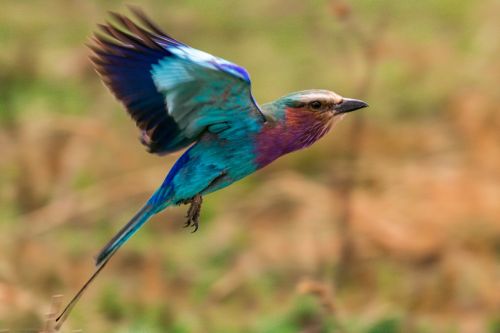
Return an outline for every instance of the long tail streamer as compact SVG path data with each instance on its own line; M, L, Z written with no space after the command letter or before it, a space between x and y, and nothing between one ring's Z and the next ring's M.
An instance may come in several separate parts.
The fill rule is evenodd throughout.
M90 277L75 295L61 313L56 319L55 329L59 330L66 319L84 292L106 265L119 248L154 214L151 206L145 205L102 249L96 258L96 269Z

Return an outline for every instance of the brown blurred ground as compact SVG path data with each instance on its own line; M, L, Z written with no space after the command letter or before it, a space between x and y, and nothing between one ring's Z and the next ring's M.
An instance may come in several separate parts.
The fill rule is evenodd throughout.
M113 260L70 317L67 328L91 332L500 332L500 82L498 1L360 1L348 6L345 2L260 1L249 2L184 1L146 1L140 5L172 35L189 44L241 64L251 72L256 97L262 103L294 90L324 87L355 98L361 92L371 107L347 118L329 136L309 150L286 157L257 174L206 199L200 231L193 235L183 228L185 207L172 209L153 219ZM4 1L0 15L0 331L41 330L55 294L63 294L66 301L92 271L92 256L154 191L178 155L161 159L144 153L133 124L91 70L84 44L96 24L105 20L106 10L125 10L119 2L53 1ZM344 189L355 160L356 166L351 194L352 216L343 229ZM364 117L358 153L353 157L350 131L358 117ZM339 264L346 237L352 242L351 254Z

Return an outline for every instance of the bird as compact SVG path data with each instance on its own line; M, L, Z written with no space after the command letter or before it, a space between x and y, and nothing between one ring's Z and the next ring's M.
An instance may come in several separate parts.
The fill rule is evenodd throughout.
M138 7L130 7L131 15L110 12L111 19L100 25L88 44L91 53L90 60L101 79L135 122L140 132L140 140L150 154L165 155L181 150L185 150L167 174L163 182L132 218L101 250L96 257L96 270L56 319L58 330L86 289L121 246L153 216L171 206L189 204L185 226L198 230L203 197L208 194L222 189L266 166L283 155L311 146L322 137L348 113L369 106L360 99L347 98L329 90L313 89L290 93L270 103L259 105L252 94L250 76L243 67L189 46L175 39L163 31Z

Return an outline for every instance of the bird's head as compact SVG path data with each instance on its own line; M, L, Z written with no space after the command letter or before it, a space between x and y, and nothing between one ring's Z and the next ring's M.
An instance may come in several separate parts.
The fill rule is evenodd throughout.
M348 113L368 106L368 104L360 100L343 97L333 92L325 90L307 90L289 94L271 103L265 104L262 107L264 114L268 120L267 132L270 137L280 137L279 141L283 148L282 153L286 153L310 146L326 134L330 129L334 125L339 121Z
M301 127L310 127L312 126L316 128L323 127L327 130L333 125L337 123L348 113L369 106L364 101L343 97L331 91L314 89L316 90L306 90L292 93L282 97L271 103L263 105L264 114L271 120L276 120L278 123L282 121L289 125L295 125Z
M368 104L360 100L343 97L333 92L326 90L306 90L304 91L292 93L283 97L278 100L278 103L288 110L288 112L299 113L307 112L319 118L323 118L326 120L330 120L335 118L339 118L349 112L351 112L368 106Z

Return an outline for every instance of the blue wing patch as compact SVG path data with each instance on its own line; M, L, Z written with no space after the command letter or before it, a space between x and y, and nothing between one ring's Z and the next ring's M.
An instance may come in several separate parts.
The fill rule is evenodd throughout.
M221 123L230 126L239 120L239 125L265 120L250 92L250 77L245 69L230 62L190 47L172 38L158 28L139 9L131 8L138 20L139 24L122 15L111 12L114 21L100 26L100 33L96 33L93 39L91 60L103 81L113 93L125 106L128 112L142 131L141 140L151 153L165 154L187 147L196 140L211 126Z

